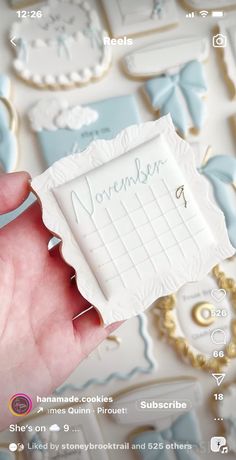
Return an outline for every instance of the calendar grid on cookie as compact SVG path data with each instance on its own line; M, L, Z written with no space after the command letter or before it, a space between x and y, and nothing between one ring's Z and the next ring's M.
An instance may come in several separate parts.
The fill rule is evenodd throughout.
M100 281L99 283L108 296L110 289L126 288L131 283L142 279L144 275L152 276L165 266L167 270L174 262L176 256L187 259L189 251L189 247L191 243L191 250L199 251L199 236L207 237L208 231L200 220L197 210L192 207L186 208L183 198L177 199L175 193L177 189L170 188L164 179L146 188L146 193L136 192L130 197L117 201L116 211L109 209L109 205L103 209L103 219L95 214L90 218L91 224L90 231L83 234L84 240L90 254L95 262ZM97 222L103 222L100 226ZM88 247L94 243L94 247Z

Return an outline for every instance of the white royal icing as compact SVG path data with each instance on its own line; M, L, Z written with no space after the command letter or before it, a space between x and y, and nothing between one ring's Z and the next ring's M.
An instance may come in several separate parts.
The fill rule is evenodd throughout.
M56 124L58 128L66 128L74 130L78 130L85 126L86 126L94 122L98 119L98 114L95 110L88 107L83 107L78 105L67 109L61 112L56 119Z
M188 36L180 38L172 39L168 41L155 42L134 51L124 57L123 62L126 71L132 76L137 77L154 76L167 71L171 68L178 67L192 60L204 61L208 57L209 51L209 40L205 38L201 38L198 36Z
M132 35L177 25L178 19L176 4L175 0L102 0L109 21L113 36L118 37L125 35Z
M58 129L58 125L56 123L56 118L60 112L67 109L68 105L67 101L55 98L51 99L49 104L47 99L41 99L31 110L29 114L30 123L34 131L39 132L45 129L50 131L54 131Z
M109 141L97 140L93 142L81 153L68 156L57 162L41 175L33 179L32 187L42 203L44 224L54 233L62 238L62 254L66 261L76 269L78 288L83 296L97 308L106 324L134 316L142 312L159 297L174 292L187 282L201 279L220 261L233 255L235 251L229 241L222 212L209 199L206 181L197 172L194 165L193 154L189 145L178 137L169 115L156 121L131 126L125 129L115 138ZM176 192L181 189L186 194Z
M67 101L62 99L53 98L51 99L42 99L29 111L29 119L33 130L40 133L42 130L55 131L58 129L65 129L78 130L95 122L98 118L98 112L90 107L83 107L79 105L70 108Z

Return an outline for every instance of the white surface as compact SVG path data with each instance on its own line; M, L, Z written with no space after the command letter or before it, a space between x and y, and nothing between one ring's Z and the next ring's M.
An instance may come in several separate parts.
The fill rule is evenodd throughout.
M43 221L47 228L62 240L61 252L64 258L75 270L78 289L87 300L96 307L106 325L129 318L142 312L158 298L175 292L187 282L200 280L220 261L232 256L235 251L229 242L222 211L210 200L206 182L197 172L194 165L194 153L190 148L176 133L171 119L169 115L154 122L131 126L123 130L115 139L107 141L99 140L92 142L86 150L78 155L74 154L66 157L53 164L47 171L33 179L31 186L42 203ZM183 192L176 194L180 187Z
M16 13L7 7L6 1L1 0L1 17L5 19L1 23L0 37L1 43L1 57L0 66L1 72L9 72L12 78L13 88L13 99L21 118L19 138L21 155L19 160L18 169L27 169L34 175L42 172L43 162L35 134L30 132L26 114L31 106L43 95L53 95L48 91L43 92L27 86L13 75L11 68L14 52L11 45L7 41L8 34L11 24L16 18ZM205 126L199 138L192 137L193 142L199 139L207 145L212 145L214 153L236 154L235 139L232 135L228 121L229 116L236 112L236 101L231 101L222 73L217 64L216 52L212 49L206 65L206 70L209 83L209 91L207 101L209 116ZM210 394L215 388L215 382L211 375L193 369L182 362L168 345L159 339L157 329L153 317L150 312L149 316L152 335L155 341L155 353L158 358L159 368L157 372L153 374L153 378L164 378L188 374L199 378L204 390L204 405L198 411L202 431L206 444L207 452L201 454L201 460L215 460L216 456L209 451L209 443L211 436L218 435L218 423L213 421L213 416L208 403ZM137 92L140 109L143 120L151 120L153 116L146 104L144 98L139 90L143 82L129 80L121 70L119 59L132 50L128 46L117 46L112 48L113 54L113 66L105 78L98 82L86 87L66 92L66 97L72 105L75 103L84 104L104 98ZM204 36L209 33L216 22L209 18L185 19L186 11L179 7L179 12L182 18L181 27L172 30L134 39L133 49L137 49L146 44L153 43L154 39L160 40L169 39L173 37L198 33ZM100 419L105 441L122 441L127 438L128 432L132 430L133 426L126 427L112 422L110 418L102 415ZM114 381L102 389L96 386L83 394L111 394L128 386L127 382ZM225 270L236 278L236 262L223 264ZM236 362L232 362L227 372L226 382L236 375ZM15 436L8 433L1 435L1 440L14 441ZM152 378L143 376L135 378L131 383L148 381ZM127 453L122 453L122 460L134 460L134 456ZM114 451L110 460L120 460L121 454ZM235 460L235 455L228 454L226 460ZM65 93L61 91L57 93L62 97Z

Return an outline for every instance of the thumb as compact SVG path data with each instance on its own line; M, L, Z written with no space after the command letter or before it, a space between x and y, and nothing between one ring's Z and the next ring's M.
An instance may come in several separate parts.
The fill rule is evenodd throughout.
M4 214L13 210L20 206L28 196L30 192L30 188L29 183L30 175L26 172L15 172L17 173L0 174L0 214Z

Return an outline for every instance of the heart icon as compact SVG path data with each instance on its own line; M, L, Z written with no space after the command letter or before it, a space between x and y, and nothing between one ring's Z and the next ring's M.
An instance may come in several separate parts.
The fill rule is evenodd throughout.
M211 294L212 297L215 301L220 302L224 299L226 295L226 291L223 289L212 289Z

